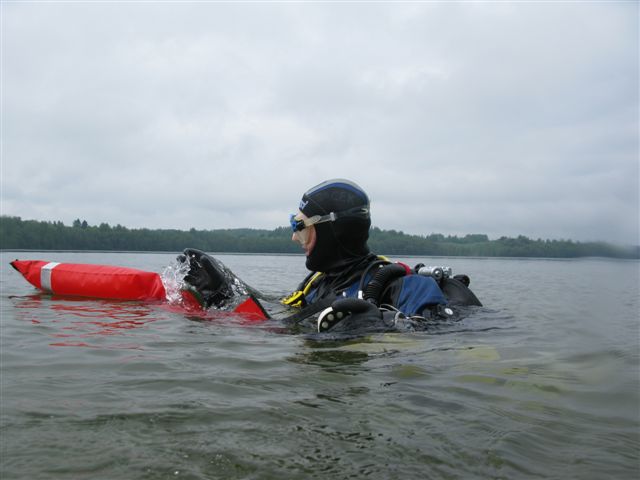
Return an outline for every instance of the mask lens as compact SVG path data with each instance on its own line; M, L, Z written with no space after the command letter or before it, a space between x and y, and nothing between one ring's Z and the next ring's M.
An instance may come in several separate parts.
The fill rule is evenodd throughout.
M304 245L308 242L309 238L309 229L305 228L301 229L303 230L297 230L293 232L294 239L302 245Z
M306 227L303 220L295 218L296 214L290 214L290 223L292 231L293 232L299 232L305 229Z

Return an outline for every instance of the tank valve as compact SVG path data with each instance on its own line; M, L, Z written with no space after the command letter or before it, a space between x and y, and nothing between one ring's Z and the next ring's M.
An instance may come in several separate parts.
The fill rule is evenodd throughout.
M451 267L427 266L423 266L419 268L417 273L420 275L431 277L438 282L444 278L450 278L452 275L452 271Z

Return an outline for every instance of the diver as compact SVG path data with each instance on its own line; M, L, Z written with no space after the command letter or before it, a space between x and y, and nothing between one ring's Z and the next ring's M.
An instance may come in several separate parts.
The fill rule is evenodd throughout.
M413 268L401 263L393 263L385 257L371 253L367 244L371 225L369 197L363 189L353 182L345 179L331 179L316 185L303 194L297 213L290 215L292 240L300 244L306 255L306 266L310 273L299 285L295 292L280 301L287 309L281 309L278 316L286 315L285 319L290 322L311 321L319 332L343 328L348 329L367 328L394 330L401 321L446 318L453 316L452 305L482 305L468 287L470 278L465 275L450 276L441 270L425 272L424 265L418 264ZM218 260L194 249L186 249L178 259L183 262L189 262L189 272L184 280L188 287L197 293L204 308L226 308L239 295L248 295L266 315L266 310L261 303L268 299L244 284Z

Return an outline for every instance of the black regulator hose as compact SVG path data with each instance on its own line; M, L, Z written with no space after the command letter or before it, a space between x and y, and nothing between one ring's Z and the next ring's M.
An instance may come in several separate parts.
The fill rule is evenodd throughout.
M378 269L375 273L363 292L363 299L377 306L379 306L382 294L388 283L395 279L406 275L407 273L405 267L397 263L393 263Z
M374 304L355 298L341 298L334 301L331 306L335 312L340 312L338 311L348 312L351 314L357 314L368 313L376 315L374 316L379 316L379 312L377 308Z
M358 289L359 292L364 292L364 283L368 276L370 271L375 268L379 268L383 265L387 265L392 263L386 260L376 260L369 265L364 271L361 276Z

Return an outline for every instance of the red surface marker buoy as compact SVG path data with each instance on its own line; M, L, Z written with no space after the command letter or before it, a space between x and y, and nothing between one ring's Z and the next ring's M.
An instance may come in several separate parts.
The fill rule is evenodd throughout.
M16 260L10 263L32 285L41 290L61 295L130 300L166 300L166 293L160 277L157 273L144 271L126 267L86 264L61 263L38 260Z

